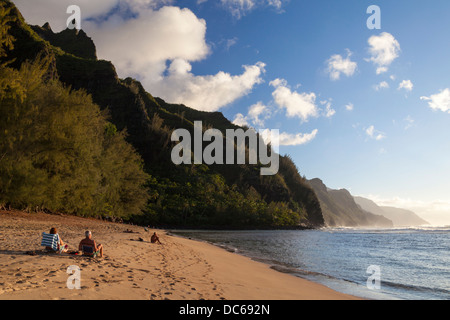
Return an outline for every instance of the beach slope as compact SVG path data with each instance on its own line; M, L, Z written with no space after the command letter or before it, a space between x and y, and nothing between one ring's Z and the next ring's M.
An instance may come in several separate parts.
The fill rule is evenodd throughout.
M0 300L36 299L43 300L83 299L146 300L222 300L344 300L357 298L331 290L322 285L273 270L267 265L225 250L209 244L170 235L161 230L146 231L141 227L70 216L27 213L16 211L0 211ZM95 259L74 255L45 253L40 245L42 232L48 232L51 227L56 227L63 241L69 244L69 250L76 250L86 230L91 230L95 240L104 245L104 258ZM67 283L70 276L67 271L70 266L77 266L80 271L80 281L81 289L69 289ZM162 245L149 243L150 235L156 231L160 237Z

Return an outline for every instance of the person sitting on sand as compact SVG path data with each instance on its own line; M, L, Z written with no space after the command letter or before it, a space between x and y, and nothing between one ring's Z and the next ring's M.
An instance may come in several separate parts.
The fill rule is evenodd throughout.
M95 253L99 253L99 257L103 257L103 248L102 244L98 244L97 246L96 242L92 239L92 235L91 231L86 231L85 234L85 239L81 240L81 241L79 245L79 251L83 251L83 246L89 246L93 247L94 254ZM92 254L91 254L83 253L89 255L94 255Z
M161 243L158 236L157 237L156 232L154 232L154 233L151 237L151 243L156 243L161 244Z
M58 240L59 238L58 245L58 251L65 252L67 252L67 247L68 247L62 240L58 233L56 228L52 227L49 232L50 234L54 234L58 235ZM46 250L51 251L53 251L54 250L50 247L46 247ZM60 249L63 248L62 250Z

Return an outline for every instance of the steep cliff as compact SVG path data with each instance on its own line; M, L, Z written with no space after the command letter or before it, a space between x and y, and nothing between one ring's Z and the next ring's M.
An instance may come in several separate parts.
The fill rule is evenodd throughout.
M429 223L420 217L415 213L409 210L398 208L382 206L378 206L376 203L371 200L361 197L354 197L356 203L362 208L367 211L378 215L382 215L392 221L395 227L400 227L417 226L428 225Z
M315 191L318 197L326 225L333 227L337 226L352 227L393 227L393 222L381 215L373 214L362 209L355 201L353 197L348 190L334 190L330 189L319 179L313 179L308 181Z

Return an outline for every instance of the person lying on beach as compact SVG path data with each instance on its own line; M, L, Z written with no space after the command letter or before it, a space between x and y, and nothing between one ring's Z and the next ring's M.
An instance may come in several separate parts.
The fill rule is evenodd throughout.
M93 251L95 252L91 254L85 253L84 254L88 255L92 255L95 253L99 253L99 257L103 257L103 248L102 244L98 244L98 246L95 241L92 239L92 235L91 231L86 231L85 234L85 239L81 240L80 244L79 245L79 251L83 251L83 246L89 246L93 247Z
M151 237L151 243L156 243L161 244L161 243L158 236L157 237L156 232L154 232L154 233Z
M67 244L64 243L58 233L56 228L52 227L49 233L52 234L57 234L58 236L59 241L58 244L58 251L65 252L67 252L67 248L68 248ZM46 250L48 251L52 251L54 250L50 247L46 247ZM62 247L62 251L61 249Z

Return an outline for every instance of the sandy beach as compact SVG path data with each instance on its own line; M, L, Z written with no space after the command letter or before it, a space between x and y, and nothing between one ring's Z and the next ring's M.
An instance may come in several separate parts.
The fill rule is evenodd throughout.
M334 291L322 285L273 270L267 265L225 250L209 244L173 236L162 230L151 230L147 232L141 227L70 216L37 213L29 214L17 211L0 211L0 300L74 300L78 299L119 300L201 300L345 300L358 298ZM47 232L54 226L65 243L69 244L69 250L76 250L87 229L92 231L93 239L104 246L104 258L94 258L65 254L47 254L40 245L42 232ZM67 282L70 275L66 272L69 266L76 266L80 267L81 289L68 289ZM150 243L150 234L156 231L163 245Z

